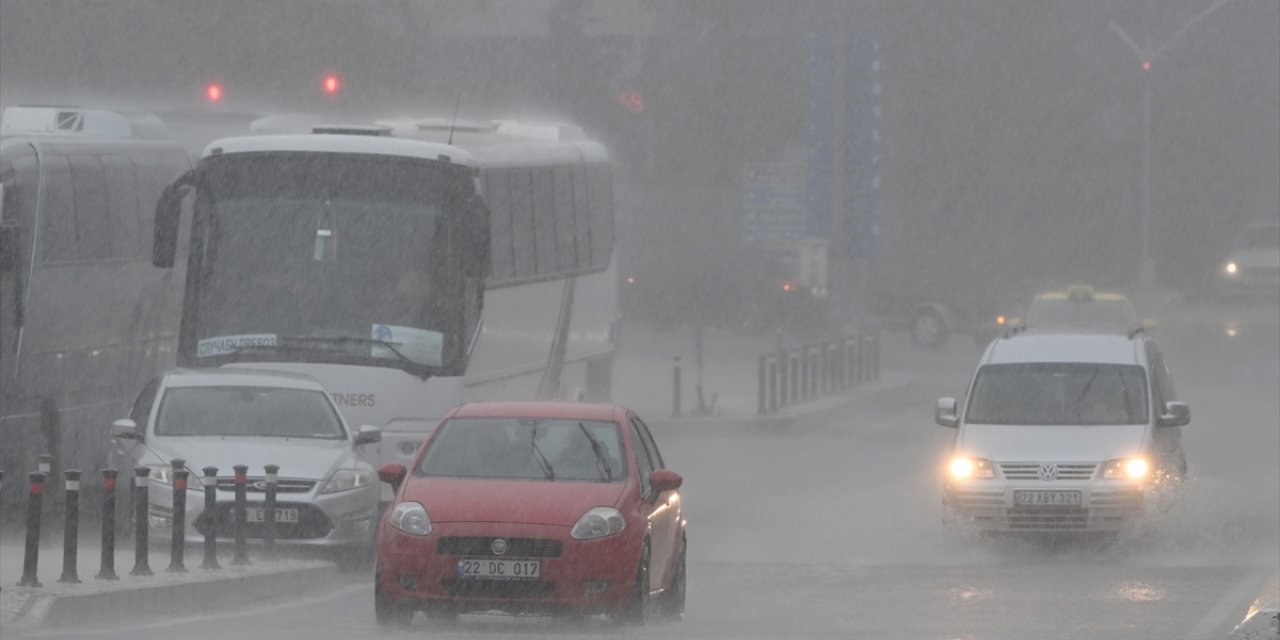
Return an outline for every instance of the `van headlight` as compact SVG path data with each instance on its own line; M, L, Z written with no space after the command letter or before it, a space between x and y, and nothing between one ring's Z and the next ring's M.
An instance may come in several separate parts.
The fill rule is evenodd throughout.
M605 537L619 533L625 528L625 519L620 511L611 507L595 507L586 512L575 524L571 530L570 534L574 539L587 540Z
M389 524L395 529L412 535L423 536L429 535L433 529L425 507L417 502L401 502L395 506L389 518Z
M1224 271L1227 276L1234 276L1238 275L1239 271L1239 267L1237 263L1233 261L1228 261L1224 267Z
M949 477L960 480L975 479L994 479L994 469L992 463L987 459L963 456L957 456L952 459L948 466Z
M1136 457L1109 460L1104 464L1103 479L1143 479L1150 473L1150 465L1145 459Z
M321 494L333 493L355 489L371 483L373 475L371 469L339 469L332 474L322 489Z

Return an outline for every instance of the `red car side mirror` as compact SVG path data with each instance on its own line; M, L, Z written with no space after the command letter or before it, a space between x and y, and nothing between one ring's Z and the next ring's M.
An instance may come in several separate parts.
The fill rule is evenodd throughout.
M660 469L652 472L650 476L650 483L655 493L676 490L682 487L683 479L681 475L673 471L666 469Z
M381 466L378 470L378 476L381 481L390 484L394 489L398 489L407 474L407 469L403 464L395 463L388 463Z

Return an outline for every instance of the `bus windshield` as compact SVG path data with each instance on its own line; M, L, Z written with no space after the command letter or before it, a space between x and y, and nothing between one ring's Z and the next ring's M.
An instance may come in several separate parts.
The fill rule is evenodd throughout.
M184 352L202 363L252 350L255 358L265 353L289 351L288 360L305 351L309 360L369 360L373 364L440 369L458 349L461 325L448 252L449 211L456 209L459 175L414 159L334 154L271 153L214 157L202 165L203 178L197 208L197 234L204 238L197 274L187 295L195 297L184 336Z

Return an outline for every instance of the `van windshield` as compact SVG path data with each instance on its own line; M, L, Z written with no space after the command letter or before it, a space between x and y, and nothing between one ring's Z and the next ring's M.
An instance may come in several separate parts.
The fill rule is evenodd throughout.
M967 409L966 422L972 424L1043 425L1109 425L1142 424L1147 422L1147 387L1143 368L1135 365L1080 363L1018 363L987 365L979 369Z

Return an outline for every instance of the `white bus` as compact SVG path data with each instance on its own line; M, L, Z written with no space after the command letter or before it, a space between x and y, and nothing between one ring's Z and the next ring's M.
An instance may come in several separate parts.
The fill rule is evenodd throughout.
M35 455L48 452L54 456L54 473L73 466L92 474L106 460L107 430L113 418L123 414L142 380L174 362L183 273L156 269L150 263L153 213L162 189L193 166L187 152L167 137L163 124L154 116L69 107L7 107L0 122L0 365L0 466L13 481L4 483L15 491L22 487L21 472L35 470Z
M617 309L610 163L603 148L569 125L532 126L503 121L441 128L439 121L398 121L358 127L320 126L308 134L231 137L210 143L194 171L184 176L157 209L156 265L172 265L177 247L190 247L178 358L184 367L242 366L304 372L322 381L351 423L381 427L380 461L408 461L438 418L465 400L557 398L605 400L609 395ZM193 190L194 221L189 239L179 239L176 224L186 192Z

